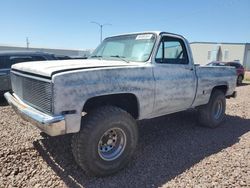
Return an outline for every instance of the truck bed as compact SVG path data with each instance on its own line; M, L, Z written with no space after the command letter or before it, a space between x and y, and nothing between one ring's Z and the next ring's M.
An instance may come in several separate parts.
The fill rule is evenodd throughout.
M223 85L227 85L227 89L226 96L231 95L232 95L236 86L236 78L237 80L236 72L235 68L231 67L208 66L207 66L196 66L195 69L196 69L197 81L198 86L197 87L197 91L196 96L194 102L192 106L197 106L205 104L209 101L209 98L211 93L211 89L215 87L216 86Z

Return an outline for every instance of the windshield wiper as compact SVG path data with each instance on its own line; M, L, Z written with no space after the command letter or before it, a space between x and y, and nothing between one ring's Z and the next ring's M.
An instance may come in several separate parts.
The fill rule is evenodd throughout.
M119 59L127 63L130 63L128 60L124 59L126 57L117 55L113 55L109 57L111 57L119 58Z

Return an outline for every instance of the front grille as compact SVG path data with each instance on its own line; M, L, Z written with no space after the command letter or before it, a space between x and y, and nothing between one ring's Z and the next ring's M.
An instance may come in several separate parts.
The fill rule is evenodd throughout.
M48 82L34 79L29 77L25 77L14 73L12 71L11 76L12 89L16 95L26 103L33 107L46 113L52 114L52 86L51 82Z

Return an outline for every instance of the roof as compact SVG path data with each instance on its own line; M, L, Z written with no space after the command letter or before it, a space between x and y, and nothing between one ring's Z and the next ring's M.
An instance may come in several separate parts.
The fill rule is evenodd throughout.
M179 36L183 38L185 38L181 35L169 32L159 31L143 31L141 32L136 32L126 33L115 35L108 37L107 38L118 36L128 35L139 34L143 34L152 33L157 35L166 34L174 35Z

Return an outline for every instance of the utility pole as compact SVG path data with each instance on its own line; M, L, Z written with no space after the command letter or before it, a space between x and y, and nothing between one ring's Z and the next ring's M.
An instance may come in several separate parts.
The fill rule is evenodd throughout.
M97 22L92 21L89 23L92 23L98 25L100 28L100 44L102 42L103 34L103 27L105 26L109 26L113 25L108 23L102 24L101 24Z
M26 48L29 49L29 43L30 45L29 40L29 39L30 38L26 37Z

